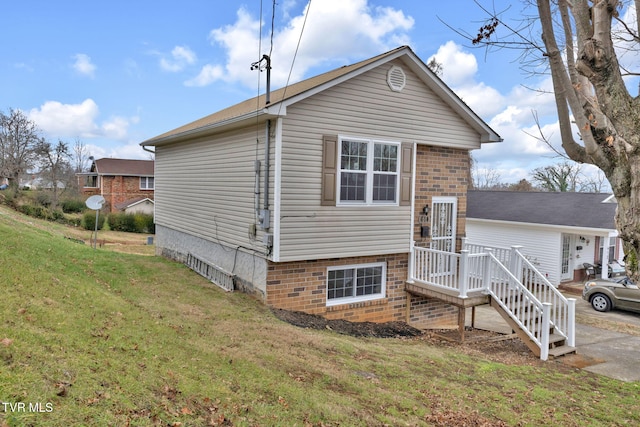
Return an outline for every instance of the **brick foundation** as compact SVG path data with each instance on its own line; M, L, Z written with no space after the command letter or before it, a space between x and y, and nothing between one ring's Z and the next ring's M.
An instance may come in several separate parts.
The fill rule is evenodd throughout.
M408 254L390 255L321 260L313 261L302 261L283 263L269 263L267 275L267 304L274 307L289 310L321 315L330 319L342 319L359 322L365 321L382 322L404 320L406 298L404 288L404 284L407 278ZM370 263L386 262L386 298L370 301L339 305L326 307L327 267Z
M339 319L357 322L374 322L407 321L407 300L410 296L405 290L404 284L407 278L408 254L391 255L310 261L301 261L285 263L269 263L267 277L267 304L272 307L320 315L329 319ZM330 306L326 306L327 271L328 267L373 263L386 261L386 297L381 299ZM419 328L438 328L456 326L457 312L456 308L432 299L413 297L409 323Z

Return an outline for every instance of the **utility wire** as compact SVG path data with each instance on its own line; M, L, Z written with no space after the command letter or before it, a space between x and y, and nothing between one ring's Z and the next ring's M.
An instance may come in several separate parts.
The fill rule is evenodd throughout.
M292 61L290 69L281 99L285 99L286 93L287 88L288 88L293 69L302 38L311 6L312 0L309 1L301 30ZM282 108L282 103L280 103L278 114L279 115Z

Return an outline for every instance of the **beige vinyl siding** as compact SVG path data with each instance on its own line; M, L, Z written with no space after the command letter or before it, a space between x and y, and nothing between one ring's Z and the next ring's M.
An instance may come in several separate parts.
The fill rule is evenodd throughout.
M174 145L156 147L155 163L156 171L155 194L156 208L155 215L156 223L189 234L232 247L241 246L263 250L262 234L259 230L256 242L249 238L249 226L255 223L254 178L254 162L256 158L262 162L264 157L264 124L260 124L257 133L255 128L231 132L210 138L203 138ZM256 153L256 140L258 136L260 143ZM274 197L271 187L270 198ZM264 191L260 182L260 192Z
M411 231L410 206L321 206L321 190L323 135L339 135L462 148L480 148L479 135L447 106L406 67L402 67L407 76L407 84L401 92L392 92L386 82L386 72L394 64L387 64L290 106L283 121L281 194L280 261L308 259L359 256L409 252Z

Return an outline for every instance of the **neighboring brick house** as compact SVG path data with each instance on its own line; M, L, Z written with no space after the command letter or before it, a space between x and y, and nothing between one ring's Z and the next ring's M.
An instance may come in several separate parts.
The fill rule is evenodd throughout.
M141 143L142 147L155 147L156 171L156 253L184 262L222 286L252 292L270 306L321 315L328 318L379 322L405 320L418 327L456 326L460 308L407 290L415 246L426 246L454 253L465 235L465 211L470 163L469 151L502 139L444 84L409 47L400 47L384 54L300 82L244 102Z
M89 196L94 195L102 195L106 201L105 207L111 212L115 212L143 200L147 199L152 203L154 199L154 160L119 159L111 158L103 158L101 159L93 160L89 172L77 174L79 181L79 186L83 195Z

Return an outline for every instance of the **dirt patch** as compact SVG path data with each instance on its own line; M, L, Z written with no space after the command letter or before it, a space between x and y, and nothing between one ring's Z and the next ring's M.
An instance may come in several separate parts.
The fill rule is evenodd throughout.
M565 356L561 359L562 363L568 366L581 369L590 366L605 362L604 359L595 358L579 354L573 354Z
M299 327L319 330L326 329L338 333L358 337L393 338L401 338L425 341L430 345L453 348L465 354L481 357L507 364L530 365L536 365L543 363L526 346L516 335L506 335L495 332L467 327L462 342L458 329L429 330L423 331L413 327L404 322L373 323L369 322L351 322L343 320L329 320L317 315L276 309L272 309L275 316L284 321Z
M384 323L362 322L351 322L344 320L329 320L317 315L310 314L279 309L272 309L275 316L284 321L299 327L311 329L327 329L341 334L359 337L392 338L407 337L417 337L423 334L421 330L414 328L403 322L390 322Z

